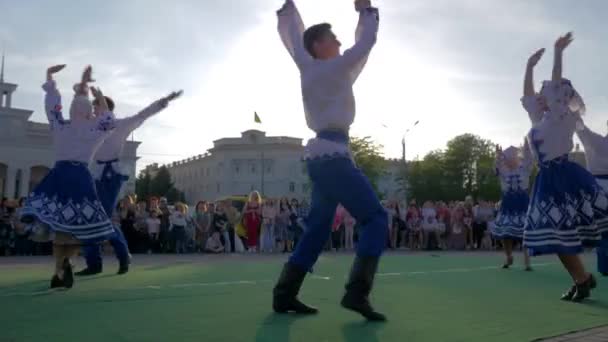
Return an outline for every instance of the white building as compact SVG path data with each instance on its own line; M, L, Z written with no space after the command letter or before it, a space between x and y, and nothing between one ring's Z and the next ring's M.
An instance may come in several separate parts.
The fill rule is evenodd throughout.
M32 189L42 180L54 163L54 156L51 136L48 124L29 121L33 111L24 109L12 108L12 96L18 85L4 82L4 61L2 61L2 67L0 71L0 197L6 197L10 199L27 196ZM130 179L123 189L123 193L133 193L135 189L136 150L140 142L128 142L123 153L123 157Z
M187 203L194 203L199 200L216 200L222 197L236 195L245 195L254 190L260 191L264 196L273 197L304 198L309 196L309 181L304 164L302 160L303 150L302 139L289 137L268 137L264 132L256 130L249 130L242 133L240 138L224 138L214 141L214 146L205 154L179 161L166 165L171 175L177 189L184 192ZM146 169L153 172L156 165Z

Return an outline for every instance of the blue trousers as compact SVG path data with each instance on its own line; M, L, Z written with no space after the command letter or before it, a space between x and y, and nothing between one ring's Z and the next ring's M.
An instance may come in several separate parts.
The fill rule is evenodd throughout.
M95 181L96 191L104 209L110 218L117 204L120 190L123 184L127 181L129 177L121 174L116 171L112 165L118 161L117 159L109 161L97 161L98 164L104 165L100 179ZM118 260L121 264L129 262L129 252L126 240L120 228L115 227L116 233L109 239ZM97 244L90 244L83 247L83 252L86 262L88 268L101 268L103 263L101 251L101 245Z
M312 195L309 216L302 220L306 228L298 243L294 252L288 262L311 271L331 233L331 227L338 203L342 204L361 226L359 241L356 252L358 256L370 257L379 257L387 245L388 233L388 215L376 195L370 182L348 157L337 157L316 159L307 161L307 167L312 183Z

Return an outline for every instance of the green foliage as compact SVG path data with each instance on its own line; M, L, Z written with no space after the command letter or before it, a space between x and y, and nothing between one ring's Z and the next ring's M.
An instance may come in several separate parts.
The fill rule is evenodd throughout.
M136 193L139 200L146 200L153 196L160 197L166 197L169 203L174 203L180 201L185 202L185 197L182 192L175 188L168 169L164 166L161 166L155 176L153 177L147 172L141 173L136 181Z
M495 153L495 143L472 134L463 134L449 141L445 150L438 150L430 152L421 160L408 163L407 173L405 178L407 181L409 198L415 198L420 202L426 200L462 200L468 195L489 200L498 200L500 196L500 185L496 176L494 167Z
M356 164L369 179L376 192L378 192L378 180L385 174L387 163L383 156L382 150L383 146L375 143L369 136L361 138L355 137L350 137L350 147Z

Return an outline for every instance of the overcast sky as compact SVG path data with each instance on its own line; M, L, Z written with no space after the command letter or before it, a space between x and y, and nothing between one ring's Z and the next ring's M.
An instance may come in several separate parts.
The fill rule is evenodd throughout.
M141 141L139 169L152 162L164 163L203 153L215 139L239 136L242 131L253 128L265 130L268 134L310 138L312 134L305 124L297 70L278 38L275 11L282 4L281 0L185 0L180 1L132 0L81 1L55 0L0 0L0 47L7 51L5 81L20 84L13 102L17 107L35 110L34 121L44 121L41 86L46 66L65 62L69 66L57 79L66 95L86 64L93 64L98 85L117 102L117 116L127 116L174 89L185 89L184 97L136 131L135 139ZM608 107L606 62L608 58L608 30L605 22L608 5L607 1L525 0L378 0L374 3L382 10L378 42L355 88L358 109L352 135L369 135L384 146L387 157L400 157L402 134L418 119L421 123L407 135L407 158L421 157L428 151L444 147L447 140L461 133L471 132L504 145L519 144L529 128L527 116L520 106L523 72L528 55L542 46L549 50L538 67L536 81L549 77L553 42L558 35L570 30L575 31L575 40L566 53L564 70L585 99L588 109L586 121L594 130L605 133ZM357 17L350 0L295 0L307 25L323 21L332 23L345 48L352 44ZM253 111L259 112L263 125L253 123Z

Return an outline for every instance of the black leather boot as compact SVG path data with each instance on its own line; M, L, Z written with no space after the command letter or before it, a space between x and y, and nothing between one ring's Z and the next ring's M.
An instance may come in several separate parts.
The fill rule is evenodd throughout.
M297 299L297 296L307 272L299 267L286 262L284 266L279 279L273 290L273 310L277 313L284 313L293 312L297 314L315 314L319 311L316 308L308 306Z
M375 274L377 270L379 259L378 257L362 257L356 256L346 287L346 292L340 304L345 308L354 311L362 315L369 321L385 321L386 317L382 314L374 311L369 301L369 297L373 284Z
M70 261L69 258L64 258L63 265L63 273L64 271L63 278L64 285L67 289L72 288L74 281L74 276L72 266Z

